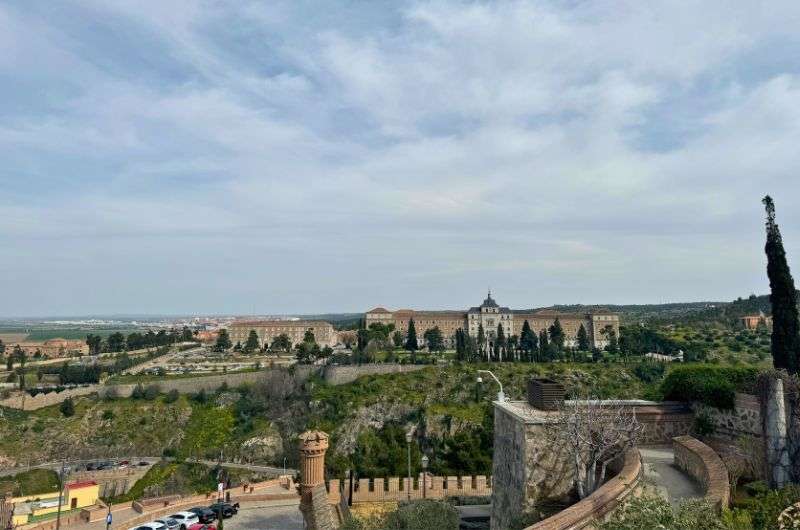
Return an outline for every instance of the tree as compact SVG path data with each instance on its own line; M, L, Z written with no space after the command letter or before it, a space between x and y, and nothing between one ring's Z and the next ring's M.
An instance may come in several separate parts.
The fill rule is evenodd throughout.
M414 321L412 317L409 321L407 336L404 350L415 352L419 349Z
M607 343L605 350L611 353L617 353L619 349L618 341L616 332L611 325L607 325L601 330L601 334L606 337Z
M0 354L4 354L6 350L6 346L2 340L0 338Z
M184 342L190 342L194 340L194 336L192 330L187 326L183 326L181 334L181 341Z
M21 348L18 343L14 348L12 354L13 359L23 367L25 366L27 359L27 355L25 351Z
M98 335L90 334L87 336L86 343L89 348L89 355L98 355L101 351L102 338Z
M539 346L540 360L552 360L551 355L551 348L549 343L547 330L542 329L539 334Z
M6 370L9 371L13 370L14 361L14 357L10 355L9 355L6 360Z
M548 330L549 336L550 341L558 351L562 351L564 346L564 333L560 321L558 317L556 317L554 323L550 326Z
M274 351L282 351L289 352L291 349L291 341L287 334L283 333L273 338L270 348Z
M525 319L520 336L520 347L525 354L528 360L533 360L533 355L537 349L538 339L535 333L530 326L529 322Z
M396 348L400 348L403 344L404 338L402 334L399 330L398 330L393 333L392 338L393 343L395 347Z
M767 256L767 273L771 288L770 300L772 308L773 325L771 343L771 349L773 360L773 364L776 369L785 369L791 374L797 374L799 367L798 356L800 352L800 325L798 317L797 298L797 292L787 261L780 231L778 226L775 222L775 208L772 198L767 195L762 199L767 215L765 252Z
M424 334L424 338L427 346L430 352L441 352L445 350L444 341L442 334L437 325L436 327L426 330Z
M215 345L215 351L222 352L227 350L232 347L232 343L227 329L221 329L218 335Z
M495 355L497 360L502 361L506 347L506 340L502 324L498 324L497 329L497 336L495 342Z
M260 348L260 343L259 338L256 331L251 329L249 332L244 348L245 353L252 353Z
M479 324L477 335L477 342L479 353L483 353L487 342L485 332L482 323ZM487 361L488 359L488 353L487 355Z
M60 404L59 409L63 416L68 417L72 417L75 413L75 409L74 404L71 398L67 398Z
M567 461L572 463L575 485L579 498L583 499L592 493L605 481L607 466L635 444L643 429L631 407L619 402L608 400L603 401L595 396L585 395L577 399L562 402L552 424L547 430L553 448L562 448L567 454Z
M578 330L576 338L578 350L583 351L589 351L590 346L589 341L587 330L583 324L581 324Z
M109 335L107 339L107 347L109 352L119 352L125 350L125 336L120 332L116 332Z
M295 346L296 356L298 362L302 364L312 364L320 357L321 351L319 345L314 342L302 341Z

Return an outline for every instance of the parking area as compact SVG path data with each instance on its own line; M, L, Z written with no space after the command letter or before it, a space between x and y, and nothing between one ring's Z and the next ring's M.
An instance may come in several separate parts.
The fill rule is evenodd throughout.
M289 505L264 505L242 506L238 514L231 518L225 520L224 525L225 530L303 530L303 518L297 503Z

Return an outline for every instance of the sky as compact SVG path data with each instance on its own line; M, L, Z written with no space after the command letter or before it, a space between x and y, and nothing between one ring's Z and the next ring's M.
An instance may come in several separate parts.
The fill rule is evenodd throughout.
M255 314L365 311L373 307L463 308L479 304L490 286L499 304L522 309L557 304L650 303L730 299L766 291L763 195L773 195L790 263L800 269L800 210L794 207L800 191L800 2L747 0L595 0L464 2L451 1L290 1L5 0L0 11L0 316L115 314Z

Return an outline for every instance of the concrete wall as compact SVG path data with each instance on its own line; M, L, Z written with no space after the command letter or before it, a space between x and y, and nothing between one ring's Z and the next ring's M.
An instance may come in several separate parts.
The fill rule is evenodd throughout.
M405 365L390 363L384 364L343 365L330 365L325 367L323 374L325 381L332 385L336 385L345 384L353 381L360 377L368 375L377 375L395 373L402 373L420 370L432 366L430 365Z

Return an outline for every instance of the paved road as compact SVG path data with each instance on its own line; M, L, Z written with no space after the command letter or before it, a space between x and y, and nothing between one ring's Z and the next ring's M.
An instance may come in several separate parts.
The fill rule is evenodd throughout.
M285 504L268 504L248 506L243 505L238 514L230 519L225 520L224 526L225 530L304 530L303 518L297 503Z
M674 465L674 453L672 448L641 448L640 452L644 467L644 478L656 492L674 506L687 499L703 498L703 492L700 485Z
M223 462L221 466L230 468L243 469L261 473L268 473L278 475L288 474L293 475L297 474L297 470L289 468L276 467L250 464ZM152 464L161 461L162 457L138 457L124 456L126 457L104 459L100 458L83 460L79 460L67 462L68 472L70 467L74 467L92 462L127 460L136 464L141 461L146 461ZM25 466L14 468L9 468L0 470L0 476L14 475L32 469L51 469L56 471L60 470L62 462L51 462L42 464L34 465L29 468ZM206 465L212 467L217 465L217 461L186 459L190 462L198 462ZM170 458L166 458L162 460L170 461L175 459Z

